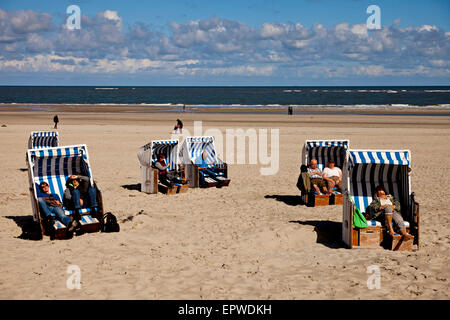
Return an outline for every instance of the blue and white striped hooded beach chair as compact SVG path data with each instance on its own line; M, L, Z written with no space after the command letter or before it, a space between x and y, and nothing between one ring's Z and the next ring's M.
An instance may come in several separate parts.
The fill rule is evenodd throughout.
M80 175L89 176L92 187L96 188L98 200L98 217L91 216L89 208L83 208L80 213L81 215L81 226L87 231L98 231L100 226L98 218L103 214L103 207L101 199L101 194L94 182L89 162L88 150L86 145L74 145L72 146L64 146L51 148L31 149L27 150L28 171L29 175L30 191L34 220L39 222L44 236L43 219L40 215L40 209L38 204L37 193L40 183L46 181L49 185L50 193L58 194L62 202L67 179L71 175ZM56 229L65 228L62 224L56 221L54 227ZM73 212L64 208L66 215L71 216Z
M28 149L48 148L53 147L57 147L59 144L58 132L54 131L33 131L35 132L31 132L28 142Z
M388 194L392 195L400 202L402 215L408 229L409 227L415 238L414 243L418 244L419 211L418 204L414 199L414 195L411 191L411 183L410 179L411 165L411 154L409 150L354 150L350 149L347 154L346 163L346 170L344 170L343 185L344 192L342 232L343 240L347 246L352 247L352 243L353 217L355 206L364 214L372 201L375 193L375 188L379 185L383 186ZM382 227L381 222L370 220L368 222L369 227Z
M218 179L223 181L225 187L230 181L227 177L227 164L220 159L217 155L214 143L214 138L211 136L191 136L186 138L184 140L179 154L186 169L186 177L191 187L199 187L199 175L196 163L203 153L207 152L207 157L205 161L208 163L215 163L215 167L219 169ZM212 181L213 179L206 177L206 182Z
M179 166L178 149L179 143L179 139L172 139L168 140L154 140L138 149L138 157L141 169L141 191L147 193L158 193L158 171L153 167L161 154L165 154L165 161L168 166L168 171L179 171ZM174 184L180 187L181 185Z
M328 161L333 160L335 161L335 166L340 168L342 171L346 157L346 153L349 146L349 140L306 140L302 150L302 165L309 167L310 162L313 158L317 160L317 165L322 171L328 165ZM336 198L341 196L337 191L333 191L335 195L330 200L328 196L324 195L317 196L313 190L308 194L302 191L302 197L304 202L310 205L326 205L332 203L339 204L342 202Z

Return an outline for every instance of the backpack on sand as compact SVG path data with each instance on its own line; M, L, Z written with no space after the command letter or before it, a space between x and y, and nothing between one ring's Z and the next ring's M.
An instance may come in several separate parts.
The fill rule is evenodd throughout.
M118 232L120 231L120 227L117 221L117 218L110 212L108 212L103 215L102 233L103 232Z

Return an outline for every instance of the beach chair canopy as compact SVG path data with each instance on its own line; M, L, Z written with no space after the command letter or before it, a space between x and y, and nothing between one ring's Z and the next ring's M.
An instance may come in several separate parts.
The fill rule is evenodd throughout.
M195 137L186 137L183 143L182 147L180 151L180 155L183 159L183 164L189 164L191 160L194 163L202 156L203 152L207 152L207 157L206 162L210 163L214 162L220 165L223 162L217 157L214 144L214 138L211 136L199 136Z
M44 181L48 182L51 193L58 194L62 202L67 178L71 175L81 175L88 176L93 186L93 179L89 164L87 145L76 145L74 146L68 146L51 148L35 149L29 149L27 153L30 169L31 180L33 184L34 192L34 196L37 197L37 192L40 183Z
M388 151L382 150L350 150L348 152L348 177L347 182L344 178L344 184L349 184L343 188L347 189L356 206L364 213L372 201L375 193L375 188L379 185L383 186L388 194L392 194L401 204L402 214L406 217L409 213L410 205L410 175L409 177L411 159L409 150Z
M48 148L53 147L57 147L58 145L58 132L54 131L34 131L36 132L31 132L28 144L28 149Z
M327 165L329 160L333 159L335 162L335 166L336 166L342 169L345 161L346 155L346 151L349 147L349 140L306 140L303 150L304 153L303 158L303 164L308 165L311 159L316 159L318 163L318 167L323 170Z
M138 152L138 158L142 166L151 165L158 160L160 154L165 154L165 160L169 170L176 170L178 162L178 151L179 139L173 139L171 140L154 140L140 148Z

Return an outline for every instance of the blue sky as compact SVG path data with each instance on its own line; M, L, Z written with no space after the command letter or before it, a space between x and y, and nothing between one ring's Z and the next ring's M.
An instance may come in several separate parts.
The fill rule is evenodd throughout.
M341 1L309 0L283 1L265 0L235 1L190 0L178 1L87 1L41 1L1 0L0 8L0 84L97 85L387 85L450 85L450 0L371 1L347 0ZM79 5L82 15L80 31L65 29L66 9L71 4ZM381 11L381 30L366 30L367 6L377 4Z

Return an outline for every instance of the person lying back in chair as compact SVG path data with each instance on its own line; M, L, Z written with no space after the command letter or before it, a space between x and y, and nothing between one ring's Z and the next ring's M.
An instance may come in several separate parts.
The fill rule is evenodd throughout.
M162 152L159 156L157 161L156 161L154 166L158 169L158 174L159 182L168 187L173 187L174 183L180 183L179 179L175 173L168 171L169 164L168 166L165 161L165 156Z
M208 162L206 160L208 156L207 152L203 152L201 156L197 158L196 163L194 163L198 166L199 170L200 186L204 186L206 185L205 176L206 175L215 180L219 182L220 185L221 181L217 179L217 174L216 169L208 167L216 164L214 163L206 163Z
M385 227L388 229L389 235L393 236L395 233L392 223L393 222L395 228L402 236L405 240L411 239L413 237L407 233L403 218L400 212L400 202L395 199L393 195L387 194L383 186L380 185L376 187L375 192L374 198L369 207L369 218L372 219L378 220L385 223Z
M68 228L68 232L73 232L78 225L78 221L76 220L72 221L67 215L66 217L59 195L50 193L49 184L44 181L39 184L39 188L37 191L38 202L44 217L45 217L50 224L53 224L53 220L52 213L57 217L55 218L62 223Z
M311 159L310 164L308 168L308 173L311 180L311 184L315 191L319 194L321 194L321 189L322 189L324 193L328 193L328 190L326 186L325 180L323 180L323 174L321 170L317 165L317 160L315 159Z
M80 175L70 175L66 182L66 188L64 192L63 200L66 207L71 210L74 210L74 219L80 220L79 211L82 207L91 209L90 213L96 214L98 205L96 197L96 189L91 186L89 177Z
M328 162L328 167L326 167L323 171L323 179L327 182L328 188L328 193L331 194L334 187L336 186L337 189L340 193L342 190L342 172L340 168L339 167L335 167L335 163L333 159Z

